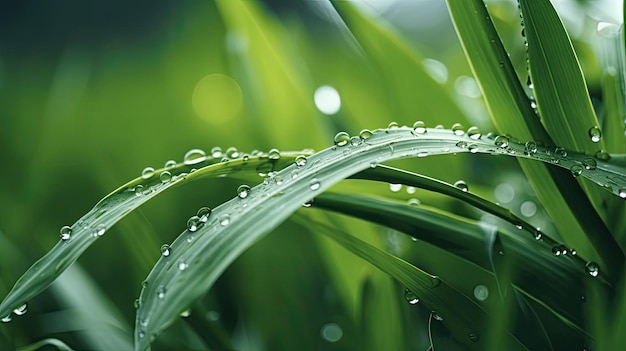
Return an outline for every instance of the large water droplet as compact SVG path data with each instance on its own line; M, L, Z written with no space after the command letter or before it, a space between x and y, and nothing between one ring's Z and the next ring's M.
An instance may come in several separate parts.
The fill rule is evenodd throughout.
M246 198L249 194L251 189L250 186L243 184L244 185L240 185L237 189L237 196L242 199Z
M602 150L600 150L593 156L598 159L603 161L607 161L611 159L611 158L610 154Z
M599 274L599 268L598 264L592 261L590 261L586 263L585 267L588 274L593 277L597 277Z
M226 151L226 157L231 158L229 159L234 159L239 157L240 153L236 147L229 147Z
M320 188L321 184L319 180L315 178L311 180L310 185L310 189L312 190L316 190Z
M303 155L300 155L295 158L295 163L297 167L303 167L306 165L307 161L307 157Z
M480 284L475 287L473 293L474 293L474 297L479 301L484 301L488 298L489 294L489 290L487 286Z
M72 230L73 229L69 226L65 225L60 230L60 236L61 240L69 240L71 236Z
M205 223L207 222L210 216L212 210L208 207L202 207L197 211L197 215L199 218L200 222Z
M570 169L570 171L574 177L576 177L580 176L583 172L583 166L576 164L577 165L573 165Z
M276 160L280 159L281 155L279 150L275 148L269 150L268 154L268 158L272 160Z
M455 182L454 185L456 187L464 192L468 192L469 188L465 181L461 180L459 180Z
M395 129L399 128L399 124L397 122L393 121L389 123L387 127L389 129Z
M454 134L458 136L460 136L464 134L465 133L464 128L460 123L456 123L452 125L451 129Z
M344 132L340 132L336 134L334 138L334 144L339 147L340 147L344 146L348 144L350 140L350 137L348 133Z
M567 150L561 147L557 147L554 152L557 157L562 158L566 158L567 156Z
M590 138L592 142L596 143L600 141L601 139L602 134L600 128L596 126L594 126L590 128L588 132Z
M183 163L187 165L192 165L197 164L206 160L206 155L205 151L198 149L190 149L184 156L184 158Z
M177 164L178 163L174 160L169 160L165 162L164 167L165 169L169 169L174 168Z
M481 132L479 128L475 126L472 126L467 130L468 136L472 139L476 140L480 138L482 136Z
M529 155L535 154L537 151L537 146L536 142L532 141L528 141L525 145L525 152Z
M390 183L389 186L391 191L394 192L399 192L402 188L403 185L398 183Z
M409 289L405 289L405 298L408 303L413 305L418 303L419 302L419 298L410 290Z
M365 140L371 137L374 134L368 129L364 129L359 133L359 137L363 140Z
M154 168L150 167L145 167L147 168L144 168L141 175L143 179L147 179L151 178L154 174L155 172Z
M194 232L197 231L203 222L201 220L199 216L193 216L189 218L187 222L187 228L190 232Z
M168 171L165 171L161 172L160 176L159 176L162 183L167 183L171 181L172 177L171 173Z
M19 316L24 315L27 311L27 305L25 302L24 304L20 306L13 310L13 312L14 314Z
M426 126L424 122L422 121L417 121L413 124L413 128L414 134L422 134L426 133Z
M584 159L582 165L583 163L584 168L588 170L593 170L597 168L597 162L592 158L589 157Z
M230 216L228 214L224 214L226 215L221 216L219 221L221 226L227 226L230 222Z
M508 147L509 142L509 138L505 136L501 135L500 135L495 138L494 142L497 147L506 148Z
M181 271L183 271L187 269L189 265L188 264L188 263L184 261L180 261L179 263L178 261L178 269Z
M171 250L170 245L166 244L163 244L160 249L160 251L163 257L167 257L171 254Z
M99 237L105 234L106 230L106 226L103 224L99 224L94 228L93 232L93 236L95 237Z
M221 147L217 146L214 146L210 151L211 157L218 159L222 157L222 151Z

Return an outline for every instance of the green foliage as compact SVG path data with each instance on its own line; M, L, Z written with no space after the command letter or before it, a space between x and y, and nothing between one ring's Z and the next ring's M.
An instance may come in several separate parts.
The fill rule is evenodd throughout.
M10 205L0 213L1 293L0 315L7 323L0 326L0 348L115 349L262 349L527 350L616 349L625 342L624 257L626 225L626 146L624 140L623 42L615 35L601 38L608 50L597 53L604 66L587 70L584 57L549 1L520 0L519 10L499 2L449 0L447 6L461 46L430 61L420 58L437 44L411 43L381 17L350 1L276 6L271 2L221 1L183 5L168 18L156 6L153 16L162 20L156 40L130 24L124 36L113 30L99 40L104 47L135 41L145 43L135 54L120 59L114 51L87 50L83 41L73 42L56 69L34 57L31 62L6 54L0 63L16 69L0 70L15 89L0 84L0 100L11 118L0 132L9 146L2 151L14 164L2 175L10 186L0 191L0 201ZM181 160L145 168L140 176L112 191L81 217L84 207L149 161L169 159L191 148ZM337 112L324 109L316 88L327 85L338 89L342 102ZM54 246L48 233L72 214L80 219L61 229L61 238ZM35 68L52 79L48 95L37 75L19 75ZM317 147L324 150L244 152L253 149ZM38 108L24 101L48 99L47 108ZM14 136L33 131L32 145ZM39 129L32 115L43 115ZM460 76L452 85L446 76Z

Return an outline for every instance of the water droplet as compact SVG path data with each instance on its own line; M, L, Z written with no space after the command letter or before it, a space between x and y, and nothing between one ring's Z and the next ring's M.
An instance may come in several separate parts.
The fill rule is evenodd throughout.
M202 207L197 211L197 215L199 218L200 222L205 223L207 222L209 217L210 217L211 211L212 210L208 207Z
M621 198L626 198L626 187L623 187L618 190L618 196Z
M480 341L479 340L479 334L475 333L470 333L469 335L469 339L474 342Z
M557 157L562 158L566 158L567 156L567 152L564 148L560 147L556 147L554 152Z
M11 315L12 314L10 314L6 316L1 319L1 320L3 323L7 323L11 321L12 320Z
M272 179L276 185L281 185L283 182L283 178L280 176L277 175L272 178Z
M423 134L427 132L425 124L423 121L417 121L413 124L413 128L414 134Z
M572 248L572 249L569 250L569 251L572 256L576 256L577 255L577 251L576 250Z
M433 318L434 319L438 321L442 321L444 320L436 311L432 311L431 314Z
M222 151L221 147L217 146L214 146L210 151L211 157L212 157L216 159L221 158L223 154L222 155Z
M143 195L143 190L144 186L140 184L134 188L134 191L136 196L140 196Z
M420 200L414 198L410 198L412 199L407 200L407 205L416 207L420 205L421 204Z
M402 188L403 185L402 184L394 183L390 183L389 186L391 191L394 192L399 192Z
M593 170L597 168L597 162L592 158L589 157L584 159L582 165L583 163L584 168L588 170Z
M201 220L199 216L193 216L189 218L187 222L187 228L190 232L194 232L197 231L203 222Z
M159 286L156 291L156 294L158 299L164 299L164 298L166 294L167 288L166 290L165 286Z
M352 146L357 146L361 144L362 142L361 138L358 136L353 136L351 137L350 138L350 142Z
M456 146L460 148L466 148L468 146L467 142L463 141L460 141L456 143Z
M542 231L538 228L535 231L534 236L535 240L539 241L540 240L542 239L543 235Z
M592 142L596 143L600 141L601 139L602 133L599 127L595 126L594 126L590 128L588 132L590 138Z
M506 148L508 147L509 142L509 138L505 136L501 135L500 135L496 137L494 142L497 147Z
M256 169L257 174L262 177L266 177L269 173L273 171L274 166L272 162L266 162L258 165Z
M328 323L321 327L320 333L323 339L329 342L333 343L339 341L343 336L343 331L341 327L335 323Z
M304 203L303 204L302 206L306 208L307 208L311 207L314 201L313 199L310 200Z
M580 176L583 172L583 166L576 164L577 165L573 165L570 169L571 172L574 177Z
M99 224L94 228L93 232L93 236L95 237L99 237L104 235L106 231L106 226L103 224Z
M317 179L315 178L311 180L310 185L310 189L314 191L315 190L319 189L321 185L320 181Z
M456 123L452 125L451 129L454 134L458 136L460 136L464 134L465 133L464 128L460 123Z
M435 126L435 129L444 129L444 126L441 124L439 124Z
M389 123L387 127L389 129L396 129L400 126L399 125L397 122L393 121Z
M169 169L174 168L177 164L178 163L174 160L169 160L165 162L164 167L165 169Z
M151 178L154 174L155 172L154 168L150 167L145 167L147 168L144 168L141 175L143 179L147 179Z
M27 311L27 305L25 302L24 304L20 306L13 310L13 313L18 316L24 315Z
M603 161L607 161L610 160L611 156L606 152L602 150L596 152L595 157L596 158Z
M203 150L197 149L191 149L184 155L183 162L186 165L192 165L197 164L206 160L206 154Z
M537 151L537 146L536 142L532 141L528 141L525 145L525 152L529 155L535 154Z
M250 156L247 154L243 154L242 157L243 164L244 164L248 163L249 159Z
M472 144L468 146L468 150L471 151L469 152L475 154L476 153L480 150L479 149L478 145L474 144Z
M593 277L597 277L599 274L599 268L598 264L592 261L590 261L586 263L585 267L588 274Z
M69 240L71 236L72 230L73 229L69 226L65 225L60 230L60 236L61 240Z
M280 159L281 155L279 150L275 148L269 150L268 154L268 158L272 160L276 160Z
M567 252L567 248L563 245L556 245L552 247L552 253L556 256L566 255L568 251Z
M472 126L467 130L468 136L472 139L476 140L480 138L482 135L482 134L479 128L475 126Z
M181 271L183 271L187 269L189 265L188 264L188 263L184 261L180 261L179 263L178 261L178 269Z
M230 216L228 214L224 214L226 215L221 216L219 221L221 226L227 226L230 222Z
M167 257L171 254L171 250L170 245L166 244L163 244L160 249L161 253L163 257Z
M464 192L468 192L469 188L465 181L461 180L459 180L455 182L454 185L456 187Z
M297 167L303 167L306 165L307 161L307 157L303 155L300 155L295 158L295 163Z
M240 154L237 148L235 147L229 147L226 151L226 157L231 158L229 159L234 159L238 158Z
M250 186L243 184L244 185L240 185L237 189L237 193L238 197L242 199L246 198L249 194L251 189Z
M162 183L167 183L171 181L172 177L171 173L168 171L165 171L161 172L160 176L159 176Z
M139 298L137 298L136 300L135 298L133 305L135 309L137 309L141 306L141 302Z
M191 308L190 310L189 308L185 310L180 313L179 316L185 318L190 316L191 314Z
M413 305L418 303L419 302L419 298L410 290L409 289L405 289L405 298L408 303Z
M416 192L416 188L413 186L406 186L406 190L407 194L414 194Z
M371 137L374 134L368 129L364 129L359 133L359 137L363 140L365 140Z
M479 301L484 301L488 298L489 294L489 290L487 286L480 284L475 287L473 293L474 293L474 297Z
M347 145L350 140L350 136L345 132L340 132L336 134L334 138L334 144L339 147L341 147Z

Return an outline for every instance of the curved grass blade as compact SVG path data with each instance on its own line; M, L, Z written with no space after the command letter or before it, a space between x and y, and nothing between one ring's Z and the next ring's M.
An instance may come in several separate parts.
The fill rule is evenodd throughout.
M17 351L33 351L38 350L46 346L51 346L56 347L57 350L62 351L72 351L74 350L62 341L54 338L47 338L34 343L17 349Z
M204 177L218 177L243 171L252 171L264 174L279 168L286 162L291 162L296 156L310 152L284 153L282 160L271 159L265 154L255 156L241 155L239 159L221 162L221 155L207 158L201 150L187 155L185 163L170 163L164 168L148 172L144 171L144 175L131 181L115 190L100 201L73 225L68 239L59 241L50 251L30 267L15 284L0 305L0 315L7 316L16 308L22 305L44 290L86 250L112 226L129 213L165 190L192 180Z
M145 282L139 299L140 303L137 313L135 335L135 349L145 351L152 339L173 321L177 315L208 290L217 278L236 257L289 216L304 203L343 179L372 165L392 159L472 151L525 157L547 162L555 162L553 157L538 152L525 155L523 145L499 137L494 141L487 137L475 139L465 135L456 135L452 130L430 129L415 131L409 128L393 128L363 134L363 138L354 137L349 140L339 140L335 146L310 156L304 164L293 164L278 172L266 182L251 189L243 198L237 197L217 207L205 223L191 231L186 230L173 242L168 255L160 258ZM596 169L584 171L583 176L602 182L607 174L614 176L621 184L626 185L626 172L616 173L606 168L602 162L598 162ZM572 153L558 159L558 166L565 167L582 164L586 155Z
M505 232L497 231L496 236L501 242L500 247L513 271L512 287L529 297L548 310L566 326L584 335L588 334L583 320L580 297L585 295L583 279L590 279L595 286L606 291L610 289L602 280L592 279L585 272L584 264L575 264L572 260L554 256L547 247L530 239L525 239L511 236ZM435 212L382 200L353 195L326 193L316 198L315 208L327 209L377 223L395 229L413 237L419 241L423 241L439 247L480 267L486 271L492 271L494 262L484 250L485 240L485 232L480 226ZM532 344L536 338L536 333L529 333L527 325L515 331L519 339Z

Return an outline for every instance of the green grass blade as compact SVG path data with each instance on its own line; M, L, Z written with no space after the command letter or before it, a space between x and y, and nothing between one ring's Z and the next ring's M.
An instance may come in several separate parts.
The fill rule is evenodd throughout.
M47 338L32 344L18 348L17 351L35 351L40 349L46 346L51 346L55 347L58 351L72 351L74 350L62 341L54 338Z

